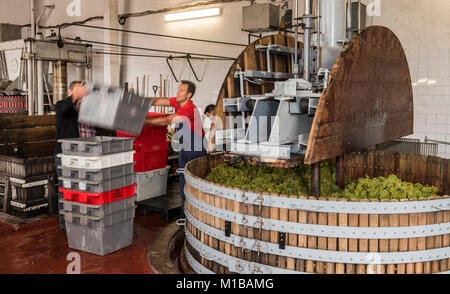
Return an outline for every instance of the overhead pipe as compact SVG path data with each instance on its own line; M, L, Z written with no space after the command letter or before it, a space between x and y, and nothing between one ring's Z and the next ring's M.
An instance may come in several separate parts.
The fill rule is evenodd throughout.
M36 33L35 13L35 9L34 0L30 0L30 17L31 23L30 38L34 38Z

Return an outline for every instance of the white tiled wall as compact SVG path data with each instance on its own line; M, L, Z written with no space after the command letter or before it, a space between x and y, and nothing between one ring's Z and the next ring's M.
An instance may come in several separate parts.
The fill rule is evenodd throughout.
M431 139L450 142L450 77L449 73L450 69L450 48L411 48L406 50L413 85L414 101L414 135L408 137L424 140L426 136ZM450 158L450 145L439 144L438 150L439 156L443 157Z

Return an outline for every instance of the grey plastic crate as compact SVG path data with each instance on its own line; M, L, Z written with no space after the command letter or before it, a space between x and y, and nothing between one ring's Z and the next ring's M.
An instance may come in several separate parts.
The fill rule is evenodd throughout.
M79 168L74 168L63 166L59 166L57 170L58 172L58 176L60 177L76 179L92 181L102 181L121 176L125 176L134 173L134 163L127 164L104 169L94 170L90 170Z
M80 122L111 130L118 130L137 135L141 133L148 112L152 104L152 101L125 91L119 88L103 87L96 85L84 99L81 105L78 118ZM98 107L100 105L103 107Z
M101 217L116 213L122 210L127 210L135 207L136 196L131 197L109 203L101 205L93 205L74 202L69 201L65 200L60 200L60 202L64 207L60 208L66 212L85 215L90 216Z
M127 152L133 150L133 144L134 138L125 138L102 136L97 136L95 137L80 138L68 139L60 139L57 141L61 143L62 153L66 155L91 156L98 156L115 153Z
M75 249L103 256L123 248L132 244L133 240L133 227L135 210L133 208L126 210L120 211L105 217L84 216L63 211L60 213L64 215L69 247Z
M64 187L65 189L84 192L91 193L100 193L115 190L121 188L130 186L135 183L135 178L134 174L129 174L127 175L118 177L101 181L91 181L76 179L61 177L59 179L59 187Z

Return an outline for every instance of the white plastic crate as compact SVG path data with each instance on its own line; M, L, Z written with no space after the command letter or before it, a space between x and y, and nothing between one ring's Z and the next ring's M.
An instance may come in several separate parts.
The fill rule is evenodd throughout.
M158 197L166 194L167 189L168 173L171 166L167 166L166 168L154 170L146 172L136 173L136 190L137 202L142 201L156 197Z
M112 167L126 164L133 163L133 155L135 151L129 151L131 152L126 152L107 155L96 157L87 157L70 155L58 154L58 156L61 160L63 166L74 168L82 168L90 170L109 168Z

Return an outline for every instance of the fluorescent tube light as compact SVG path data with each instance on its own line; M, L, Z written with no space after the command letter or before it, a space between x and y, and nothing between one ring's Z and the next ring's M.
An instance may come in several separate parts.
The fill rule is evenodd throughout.
M202 18L207 17L216 16L220 15L221 11L220 8L213 8L209 9L197 10L177 13L167 14L165 16L165 20L168 21L174 21L191 19L198 18Z

